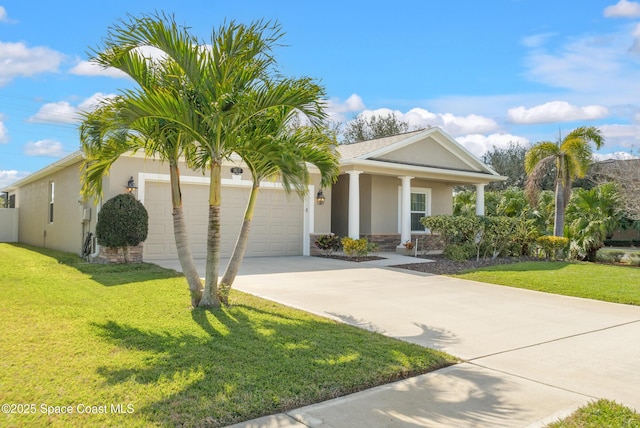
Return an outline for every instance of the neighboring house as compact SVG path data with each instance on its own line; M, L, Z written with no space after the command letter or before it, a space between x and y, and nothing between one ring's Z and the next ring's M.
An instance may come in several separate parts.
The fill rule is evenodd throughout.
M490 182L504 179L440 129L435 127L390 137L337 147L341 157L341 175L331 188L319 189L320 175L312 169L308 195L302 198L295 194L287 195L278 182L262 182L246 256L289 255L309 255L316 235L329 233L356 238L364 236L381 243L381 250L392 250L416 235L426 233L418 221L423 216L452 213L453 186L476 184L478 198L477 213L484 214L484 186ZM83 199L80 193L80 167L83 157L82 152L76 152L23 179L4 189L19 209L18 241L24 243L80 253L87 233L94 232L100 205ZM175 257L176 253L172 222L168 165L136 154L122 156L113 166L103 183L104 201L124 191L131 176L137 185L136 195L149 211L149 233L143 247L143 256L146 261ZM194 257L205 257L208 208L208 177L180 165L184 209ZM240 174L232 174L231 169L243 164L230 162L223 169L221 246L223 255L230 255L241 224L251 184L250 175L246 169ZM319 191L324 195L324 203L320 204Z

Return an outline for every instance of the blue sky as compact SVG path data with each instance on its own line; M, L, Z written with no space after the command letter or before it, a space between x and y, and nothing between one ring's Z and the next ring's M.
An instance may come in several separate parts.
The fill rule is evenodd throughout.
M0 188L38 170L79 148L77 112L90 110L100 97L109 96L131 85L131 81L96 69L87 64L89 50L99 45L108 28L121 18L159 11L174 13L178 22L191 27L191 31L204 39L227 19L246 23L262 18L279 21L285 33L284 46L275 51L282 72L289 76L309 76L319 79L326 89L331 117L345 124L357 114L385 114L390 111L414 126L440 126L476 155L512 142L533 143L545 140L554 141L579 125L599 126L607 141L599 156L640 152L640 0L491 0L364 2L326 0L322 2L250 0L166 1L110 0L99 5L91 1L28 2L0 0Z

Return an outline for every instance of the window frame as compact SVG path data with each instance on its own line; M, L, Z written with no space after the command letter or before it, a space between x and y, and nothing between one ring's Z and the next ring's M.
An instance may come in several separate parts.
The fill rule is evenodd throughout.
M410 214L417 213L424 213L424 217L427 217L431 215L431 209L432 189L424 187L410 187L410 194L425 194L425 211L415 211L410 209ZM401 233L402 213L402 189L400 185L398 188L398 233ZM429 233L429 229L423 229L421 230L411 230L410 232L413 234L425 234ZM410 197L410 204L411 202L411 195Z

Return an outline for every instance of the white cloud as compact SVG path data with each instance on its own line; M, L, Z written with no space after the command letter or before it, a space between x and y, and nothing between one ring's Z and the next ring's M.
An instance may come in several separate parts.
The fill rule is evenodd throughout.
M78 113L76 108L66 101L62 101L58 102L44 104L36 114L27 119L28 122L37 123L76 123L79 119Z
M30 174L27 172L22 172L15 170L0 170L0 189L1 189L25 177Z
M508 117L511 122L522 124L528 124L551 123L579 120L590 120L599 119L607 116L609 112L607 108L602 106L592 105L581 107L575 106L564 101L552 101L544 104L529 108L522 106L512 108L508 110Z
M5 125L2 121L2 117L0 115L0 144L3 144L8 143L9 140L8 131Z
M600 126L599 127L605 140L605 147L623 147L636 150L640 149L640 125L609 124Z
M336 122L344 122L347 118L347 114L362 111L365 107L361 97L357 94L353 94L344 101L337 98L332 98L327 101L327 112L331 121Z
M473 154L479 157L494 147L499 148L506 148L512 143L523 145L528 145L529 141L527 138L510 134L494 133L489 135L473 134L463 136L456 138L456 141L462 145Z
M408 122L410 127L421 128L425 128L428 126L437 126L453 136L457 136L478 133L484 133L496 131L499 127L495 120L482 116L474 114L470 114L465 116L457 116L450 113L434 113L422 108L414 108L405 113L395 110L382 108L374 110L365 110L360 114L366 117L379 116L386 116L390 114L394 114L398 120Z
M2 6L0 6L0 22L9 22L8 13L7 15L6 9Z
M627 152L617 151L618 152L606 153L595 153L593 156L596 161L601 161L610 159L623 160L633 159L637 159L638 157L631 154Z
M29 77L40 73L51 72L57 72L59 66L62 61L64 56L58 52L45 47L39 47L29 48L23 43L10 43L0 42L0 82L0 86L5 85L17 77Z
M63 146L60 142L54 140L48 139L25 143L24 150L25 155L30 156L62 157L65 153Z
M613 6L609 6L604 9L604 17L613 17L615 18L620 17L631 18L640 17L640 3L633 1L621 0Z
M81 61L68 71L72 74L84 76L100 76L116 78L128 78L127 74L115 68L111 67L105 68L95 63L87 61Z
M81 120L80 113L94 110L102 100L108 99L114 97L114 94L104 94L100 92L94 94L90 97L82 101L79 105L75 106L66 101L44 104L35 115L31 116L27 121L35 123L76 123Z

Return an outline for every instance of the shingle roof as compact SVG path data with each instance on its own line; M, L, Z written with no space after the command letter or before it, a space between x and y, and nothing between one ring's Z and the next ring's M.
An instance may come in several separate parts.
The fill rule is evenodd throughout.
M424 131L424 129L414 131L387 137L380 138L352 144L344 144L337 147L337 149L341 156L342 160L346 160L360 157L401 141L413 135Z

